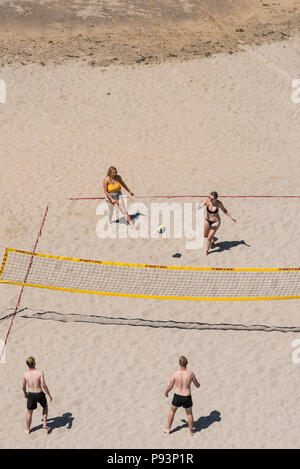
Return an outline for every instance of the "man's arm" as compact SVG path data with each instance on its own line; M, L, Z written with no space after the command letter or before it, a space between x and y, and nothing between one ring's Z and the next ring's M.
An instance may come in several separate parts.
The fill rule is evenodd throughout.
M24 393L25 398L27 397L26 384L26 380L23 374L22 381L22 389Z
M197 379L194 373L192 375L192 380L195 386L198 388L200 387L200 384Z
M172 389L174 385L175 381L174 375L172 375L170 382L164 394L165 394L166 397L168 397L168 394Z
M41 374L41 385L44 390L49 397L51 403L52 399L52 398L48 388L45 381L44 377L44 373L42 371Z

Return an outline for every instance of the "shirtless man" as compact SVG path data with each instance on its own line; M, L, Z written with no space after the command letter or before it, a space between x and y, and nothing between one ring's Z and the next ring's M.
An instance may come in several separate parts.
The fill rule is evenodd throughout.
M171 378L170 383L165 392L165 396L168 397L168 394L172 389L175 383L175 391L168 417L168 428L163 430L166 434L170 433L175 413L179 407L183 406L185 408L187 416L189 432L192 437L194 435L193 426L193 422L191 390L191 383L193 382L196 387L199 388L200 384L197 380L195 375L192 371L188 371L186 367L187 367L188 362L185 356L180 356L179 361L180 369L174 372Z
M37 407L38 402L43 408L43 429L49 430L49 428L46 424L48 413L48 409L47 400L45 394L42 389L43 388L49 397L50 403L52 400L49 390L44 379L44 374L42 371L35 369L35 360L33 357L29 357L26 361L29 370L23 374L22 381L22 387L24 394L25 398L27 398L26 430L26 432L29 435L32 418L32 413ZM28 393L26 390L26 384L28 387Z

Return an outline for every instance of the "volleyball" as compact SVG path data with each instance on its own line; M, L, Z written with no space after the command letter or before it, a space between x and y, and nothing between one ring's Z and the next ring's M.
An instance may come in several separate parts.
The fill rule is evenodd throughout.
M164 225L161 224L157 226L156 229L159 234L163 234L164 233L166 229Z

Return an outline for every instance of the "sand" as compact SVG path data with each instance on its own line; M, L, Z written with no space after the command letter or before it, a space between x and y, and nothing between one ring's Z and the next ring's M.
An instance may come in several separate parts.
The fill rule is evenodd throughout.
M299 78L299 40L295 34L291 39L254 46L246 45L234 54L220 53L187 61L157 61L161 63L88 67L76 60L61 64L50 61L43 67L36 61L25 66L3 62L0 78L6 81L7 102L0 105L1 173L1 256L5 246L28 250L32 249L47 203L50 209L36 251L58 255L125 262L218 267L294 267L300 265L297 235L300 225L297 215L300 199L220 198L237 221L235 225L223 214L219 235L222 246L206 258L200 250L187 250L183 239L99 239L96 234L98 200L69 201L69 197L94 197L103 195L102 182L108 167L114 164L136 196L131 202L143 201L148 206L159 199L143 200L139 196L165 194L206 194L215 189L222 195L299 195L298 159L299 151L299 105L292 102L292 80ZM294 448L299 446L299 366L292 361L292 342L299 337L299 304L298 300L245 302L192 302L105 297L37 289L26 287L9 338L5 364L1 364L1 411L0 448ZM201 385L199 390L193 389L195 436L189 438L184 410L179 409L174 420L174 433L163 435L172 394L166 399L163 393L182 353L186 356ZM25 401L21 388L21 378L28 355L35 356L38 368L42 368L54 400L49 406L50 433L41 430L41 411L34 411L32 434L25 435ZM15 307L21 286L0 285L1 319L11 313ZM0 320L0 338L4 339L10 318ZM171 257L176 252L182 253L180 258ZM194 204L195 199L183 199Z
M63 64L76 61L95 68L114 64L152 64L193 60L219 53L232 54L240 50L242 44L261 45L295 37L299 31L300 13L298 0L280 0L280 2L271 2L259 0L244 0L240 2L236 0L162 0L158 2L153 0L83 0L47 0L21 1L1 0L0 33L0 66L17 64L21 67L34 63L44 66L48 64Z

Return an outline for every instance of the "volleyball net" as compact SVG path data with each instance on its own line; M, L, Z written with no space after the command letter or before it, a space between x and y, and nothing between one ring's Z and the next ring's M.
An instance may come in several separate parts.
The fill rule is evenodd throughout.
M229 301L291 299L300 299L300 268L216 268L169 266L121 263L56 256L7 248L4 255L0 272L0 283L27 286L71 292L115 296L180 300L199 300L210 301L225 300Z

